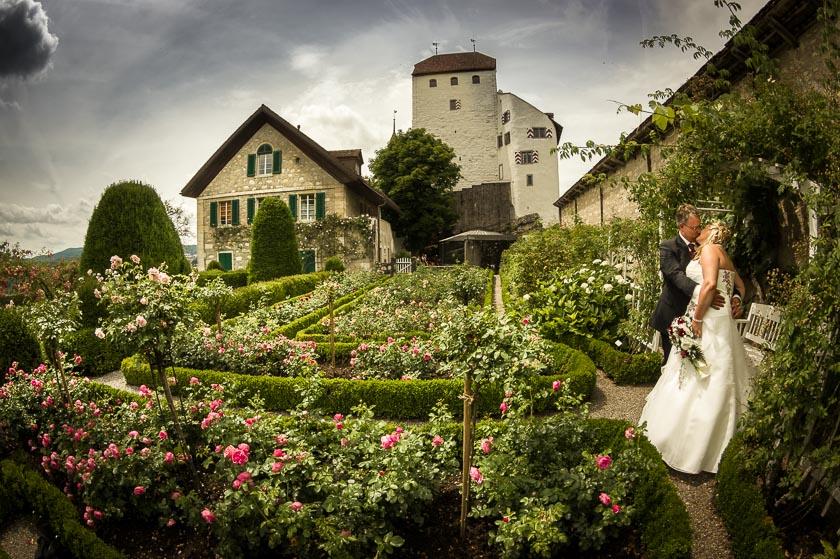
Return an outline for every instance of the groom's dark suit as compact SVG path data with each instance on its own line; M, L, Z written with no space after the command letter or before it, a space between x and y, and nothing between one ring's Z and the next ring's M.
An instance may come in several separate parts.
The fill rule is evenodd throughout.
M660 270L663 276L663 283L662 292L655 310L651 318L650 325L660 332L665 361L667 361L671 348L667 330L673 319L685 313L687 307L697 283L688 278L685 274L685 269L691 259L688 246L679 234L676 237L662 242L660 246Z

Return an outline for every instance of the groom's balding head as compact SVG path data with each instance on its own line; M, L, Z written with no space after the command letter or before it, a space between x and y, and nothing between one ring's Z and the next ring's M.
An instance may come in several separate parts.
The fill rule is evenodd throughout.
M678 207L676 214L676 221L679 231L688 242L694 243L701 231L699 213L696 207L690 204L683 204Z
M699 213L696 207L690 204L681 204L678 208L676 212L676 223L678 227L679 227L687 223L687 222L691 216L696 216L699 220Z

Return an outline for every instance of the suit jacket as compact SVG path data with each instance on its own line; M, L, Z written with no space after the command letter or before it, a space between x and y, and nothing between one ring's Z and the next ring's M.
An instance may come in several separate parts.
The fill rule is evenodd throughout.
M685 275L685 270L690 260L688 246L678 234L674 239L663 241L660 246L660 270L663 276L663 287L658 303L651 318L650 324L655 330L665 330L676 317L684 314L694 291L698 284Z

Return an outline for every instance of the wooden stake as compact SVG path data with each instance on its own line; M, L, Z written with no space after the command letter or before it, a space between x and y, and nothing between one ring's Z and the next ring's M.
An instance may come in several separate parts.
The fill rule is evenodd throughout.
M462 455L463 459L462 476L462 491L460 525L460 535L463 541L466 536L466 522L469 506L470 476L471 459L473 442L472 441L472 413L473 395L471 386L472 382L471 373L467 372L464 379L463 410L463 436Z

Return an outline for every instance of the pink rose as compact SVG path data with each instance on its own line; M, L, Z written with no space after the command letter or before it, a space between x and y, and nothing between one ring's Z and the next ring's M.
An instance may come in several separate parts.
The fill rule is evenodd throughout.
M119 256L115 255L110 258L110 267L113 271L114 270L118 268L122 265L123 261Z
M166 440L168 439L168 435L166 431L165 430L161 430L158 434L158 438L162 441Z
M175 457L173 453L171 452L166 452L164 459L164 462L169 464L173 462Z
M611 509L614 514L618 514L621 510L621 508L618 504L614 504Z
M502 518L502 522L507 523L511 522L509 516L503 516Z
M629 440L635 438L635 431L634 427L630 426L625 430L624 434L625 438Z
M189 382L191 386L192 385L196 385L200 384L200 380L196 377L192 376L194 377L191 377Z
M175 525L176 523L175 519L171 518L169 518L166 524L167 527L171 527Z
M500 405L499 408L503 415L508 410L508 406L506 402L503 401Z
M556 392L560 389L562 385L562 381L558 380L554 380L552 384L552 389L555 393Z
M138 255L132 254L130 257L131 261L135 264L139 264L140 263L140 259Z
M473 466L470 470L469 474L471 478L477 485L481 485L483 483L484 479L482 474L478 468Z
M144 494L146 490L144 486L136 486L133 491L134 496L140 496Z
M298 501L296 501L292 503L291 502L290 507L294 512L298 512L303 508L303 504Z
M209 523L213 523L216 519L216 517L212 511L211 511L207 508L206 508L202 510L201 515L204 520L209 524Z
M485 455L490 453L492 448L493 438L494 437L488 437L490 438L483 439L480 446L481 450Z
M598 497L600 502L605 506L609 506L612 502L611 497L607 494L603 492L601 492Z
M278 473L284 468L285 464L284 462L280 461L272 463L272 472L274 473Z
M444 441L443 438L439 435L435 435L432 441L432 446L434 447L438 447L442 445Z
M609 455L598 455L596 458L596 464L599 470L604 470L610 467L613 461Z
M135 320L136 325L141 328L147 325L147 320L142 315L138 315Z
M105 334L102 328L96 328L95 333L96 337L100 339L104 339L105 338Z

